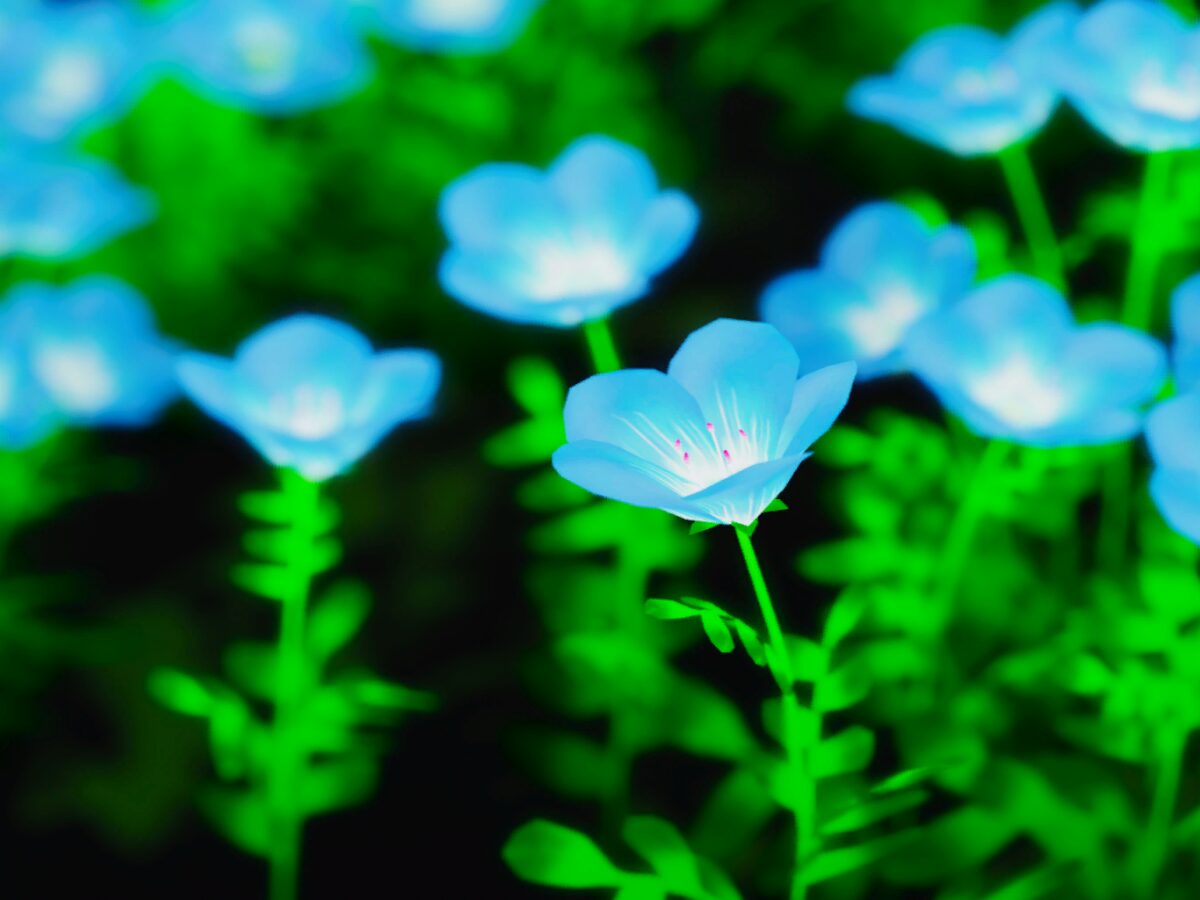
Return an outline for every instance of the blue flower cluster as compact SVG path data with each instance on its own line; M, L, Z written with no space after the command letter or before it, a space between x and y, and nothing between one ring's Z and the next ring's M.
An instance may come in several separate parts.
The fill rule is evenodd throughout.
M1149 152L1200 147L1200 29L1161 0L1103 0L1081 13L1072 3L1054 3L1034 13L1004 38L974 26L950 26L925 35L903 55L892 74L859 81L848 94L848 105L856 114L891 125L914 137L961 156L995 153L1031 138L1048 120L1060 96L1065 98L1098 130L1121 147Z

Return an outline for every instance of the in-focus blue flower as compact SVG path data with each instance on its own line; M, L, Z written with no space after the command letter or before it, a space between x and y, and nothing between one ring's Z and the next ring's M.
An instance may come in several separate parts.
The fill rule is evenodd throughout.
M1154 408L1147 417L1146 434L1148 445L1156 468L1150 480L1150 492L1165 519L1177 531L1194 542L1200 543L1200 394L1193 393L1170 399Z
M0 27L0 118L15 134L39 141L59 141L87 129L109 122L123 114L146 83L147 69L137 51L144 38L130 5L99 0L65 4L29 4Z
M1166 378L1166 353L1158 342L1135 329L1111 323L1077 325L1067 301L1051 285L1029 276L1012 274L991 280L954 305L916 325L904 345L910 368L933 390L946 408L960 417L978 435L1034 446L1051 447L1105 443L1128 438L1139 430L1142 420L1140 408L1152 401Z
M191 0L169 14L163 29L164 57L195 91L215 101L258 113L284 115L302 112L341 100L362 88L371 75L370 60L352 21L352 10L338 0Z
M598 495L641 507L659 508L691 521L750 525L783 490L815 440L825 433L845 406L856 373L852 362L821 369L796 380L801 366L795 350L774 327L761 323L719 319L688 336L665 372L636 368L593 376L572 388L563 409L568 443L554 453L553 466L566 479Z
M24 283L11 290L7 302L12 316L23 333L30 369L58 415L70 423L91 426L139 427L151 423L178 392L174 369L176 345L158 334L151 308L143 297L128 284L107 276L88 276L62 288L42 283Z
M362 8L369 27L396 42L410 48L438 52L480 53L501 49L515 40L543 0L355 0Z
M607 137L591 135L572 143L546 172L518 164L486 164L448 185L441 198L441 220L452 244L441 263L440 276L444 290L465 304L513 321L565 327L604 317L617 307L641 298L650 288L651 279L674 262L690 245L699 221L698 209L686 195L674 190L660 191L654 170L641 151Z
M824 244L818 268L787 273L768 285L760 301L761 318L778 328L794 345L806 371L845 360L857 360L860 377L866 378L898 372L904 364L900 347L906 332L929 313L963 296L974 279L976 266L975 246L968 232L957 226L930 227L914 211L895 203L873 203L859 207L842 220Z
M36 443L52 431L58 420L52 404L34 375L28 350L28 328L22 315L14 315L14 305L5 302L0 308L0 449L12 451L22 450Z
M113 167L99 161L43 149L35 151L0 151L0 257L19 255L55 260L65 260L85 255L120 235L145 223L153 217L155 205L149 192L130 186Z
M324 480L345 471L398 424L427 415L441 380L440 360L429 351L408 349L374 352L365 337L349 326L321 316L296 315L267 326L241 344L232 360L196 353L186 353L179 359L178 372L184 391L208 414L240 433L273 465L296 470L312 481Z
M854 85L847 98L848 107L858 115L888 124L920 140L965 157L995 153L1030 137L1046 123L1060 98L1056 86L1045 77L1044 66L1079 15L1073 3L1055 3L1038 10L1016 26L1006 39L977 26L952 25L922 36L900 59L893 74L867 78Z
M1200 389L1200 272L1187 279L1176 288L1171 297L1171 316L1175 340L1173 348L1173 367L1178 391L1184 393Z
M1064 93L1094 127L1123 147L1149 152L1200 147L1200 29L1191 25L1168 4L1154 0L1103 0L1083 14L1055 60L1055 76Z

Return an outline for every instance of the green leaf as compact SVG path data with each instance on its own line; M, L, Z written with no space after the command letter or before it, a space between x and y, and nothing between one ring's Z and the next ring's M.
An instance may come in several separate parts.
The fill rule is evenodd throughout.
M210 715L215 701L212 694L203 682L183 672L168 668L160 668L151 673L148 680L148 690L155 699L167 708L184 715L202 717Z
M370 594L362 584L346 580L333 586L315 607L311 615L308 631L308 644L314 655L320 660L326 660L343 647L359 632L367 617L371 604Z
M618 762L607 746L573 733L542 730L522 734L516 743L517 754L540 779L557 792L573 797L599 799L607 797L618 787L620 780Z
M827 835L841 834L859 830L882 820L920 806L929 797L928 793L922 790L914 790L887 794L880 798L859 803L831 817L822 827L822 832Z
M831 850L819 854L802 869L806 882L811 885L852 872L871 865L891 854L914 838L914 832L903 832L863 843L856 846Z
M870 681L867 669L861 664L850 662L816 682L814 693L813 706L818 712L830 712L843 710L863 700L869 692Z
M223 836L240 849L257 856L267 857L270 846L270 823L265 804L260 800L258 795L235 789L219 788L210 788L200 793L199 802L201 809Z
M738 619L734 619L732 624L747 653L753 662L760 667L766 665L767 660L764 646L756 631L744 622Z
M706 635L714 646L722 653L730 653L734 648L734 641L729 628L720 616L713 613L702 613L701 622Z
M340 541L332 537L327 537L314 542L305 564L309 572L314 575L318 575L335 567L342 557L342 547Z
M252 529L243 536L243 546L248 555L265 562L285 566L294 553L295 539L291 532L284 529L271 528L269 529Z
M666 900L668 895L658 884L655 879L649 878L645 881L640 881L630 884L623 888L614 896L613 900Z
M250 732L253 722L249 709L241 698L231 693L225 693L215 705L210 715L210 746L215 768L219 777L225 780L237 780L247 773Z
M869 730L861 726L851 726L831 738L820 742L813 755L812 770L814 779L822 779L865 769L869 764L874 751L875 741L874 734Z
M240 642L229 647L224 656L224 666L234 685L256 699L263 700L273 700L276 689L276 650L272 645L248 642Z
M285 601L291 597L295 588L294 581L289 572L275 565L247 564L239 564L231 570L231 579L236 585L249 592L265 598L279 602Z
M438 705L438 696L428 692L412 689L399 684L372 677L365 677L354 681L352 693L357 701L363 704L401 710L428 711L436 709Z
M800 681L814 683L819 681L826 675L830 652L823 646L806 638L788 635L786 641L792 670L795 678Z
M853 630L860 620L865 609L865 603L860 592L846 591L839 596L831 609L826 621L822 637L822 644L827 648L833 648L839 645Z
M531 415L561 418L562 409L565 402L566 388L563 380L552 364L544 358L527 356L517 358L510 364L507 374L509 390L519 405Z
M305 815L310 816L357 805L369 799L376 786L378 768L373 758L365 755L351 755L311 765L306 768L301 786L300 805Z
M286 497L275 491L250 491L242 494L238 500L239 507L246 516L266 524L279 525L288 525L293 517L291 507Z
M503 860L519 878L531 883L568 888L618 887L625 881L625 875L614 866L589 838L579 832L539 818L521 826L509 838L502 851Z
M649 816L640 816L627 819L622 833L625 840L651 867L659 875L670 892L687 895L701 891L699 868L694 854L673 824L658 818Z
M695 521L691 525L689 529L689 534L694 535L702 533L717 527L719 523Z
M650 598L645 601L645 611L649 616L662 620L672 620L698 617L704 614L703 610L679 601L661 598Z

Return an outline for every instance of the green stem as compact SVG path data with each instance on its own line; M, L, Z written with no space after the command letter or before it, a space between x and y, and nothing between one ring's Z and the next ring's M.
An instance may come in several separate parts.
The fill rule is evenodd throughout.
M289 470L281 470L282 491L291 509L290 536L291 548L287 568L291 579L286 598L282 600L281 625L277 650L277 665L272 743L273 753L268 773L267 793L270 816L270 900L293 900L297 897L303 823L298 802L306 759L302 735L302 719L307 690L306 625L307 607L313 572L310 566L313 546L319 534L320 486Z
M770 650L770 664L781 691L781 739L794 777L797 794L794 805L796 828L795 856L789 900L805 900L808 886L803 874L804 866L818 847L815 825L816 807L816 784L811 775L810 753L797 739L800 731L798 720L800 710L793 690L794 678L787 646L751 538L752 526L735 525L734 528L765 626ZM806 743L812 746L819 737L820 721L816 719L814 740Z
M1162 870L1169 857L1171 832L1175 811L1184 751L1186 746L1186 733L1176 729L1169 734L1164 742L1157 769L1151 811L1144 838L1145 853L1136 861L1135 872L1139 897L1151 900L1157 896L1157 890Z
M620 359L607 317L586 321L583 327L585 337L595 370L599 373L604 373L618 370L621 366Z
M1038 274L1061 289L1067 286L1061 253L1048 210L1025 145L1018 144L1001 151L998 158Z
M1009 446L999 441L989 441L980 455L969 483L948 530L942 553L936 608L940 616L947 616L955 598L978 527L984 516L985 501L998 473L1003 467Z

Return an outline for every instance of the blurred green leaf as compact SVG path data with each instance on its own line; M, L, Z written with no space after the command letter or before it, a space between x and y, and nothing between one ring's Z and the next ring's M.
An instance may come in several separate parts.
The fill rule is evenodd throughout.
M517 829L510 837L502 851L504 861L520 879L537 884L569 888L613 887L621 885L625 879L624 874L614 866L591 840L579 832L545 820L534 820Z

